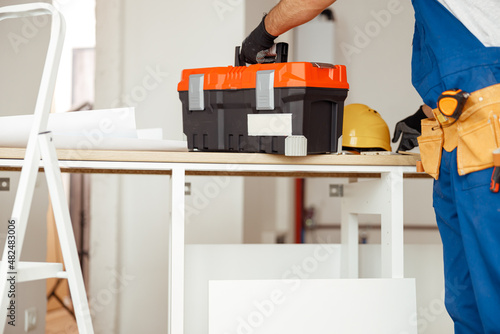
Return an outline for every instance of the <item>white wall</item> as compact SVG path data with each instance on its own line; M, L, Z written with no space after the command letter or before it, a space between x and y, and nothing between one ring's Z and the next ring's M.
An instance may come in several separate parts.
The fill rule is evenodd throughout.
M190 184L190 194L185 196L185 240L186 244L231 244L243 242L243 180L241 177L217 176L204 177L198 176L188 176L185 181Z
M276 237L284 237L285 243L292 243L294 236L294 184L293 179L289 178L261 177L245 177L244 198L245 198L244 211L244 243L276 243Z
M338 1L332 7L335 13L337 33L337 40L336 59L338 63L346 65L350 87L347 103L364 103L380 112L392 132L396 122L415 112L423 102L411 84L410 68L411 50L414 21L414 12L410 2L398 0L362 0L360 1ZM386 13L388 18L382 18Z
M62 52L57 84L56 85L54 104L54 112L64 112L72 109L72 91L73 87L72 83L73 69L73 49L78 48L93 48L95 44L95 1L91 0L80 1L70 0L56 0L55 3L66 19L66 37Z
M25 19L5 20L0 22L0 90L0 116L28 114L33 114L50 33L50 16L44 16L37 19L29 18ZM47 226L48 192L43 172L38 177L21 259L32 261L46 261L46 244ZM31 333L45 333L46 295L46 282L43 280L18 284L16 327L7 326L7 333L24 333L24 310L31 307L37 307L38 321L37 328ZM10 191L0 191L0 253L3 252L7 227L7 222L11 215L20 174L16 172L0 172L0 178L10 178ZM34 1L8 0L2 0L0 6L14 5Z
M136 107L137 127L162 127L166 139L183 139L180 104L177 88L182 69L231 65L234 61L234 48L244 37L243 3L222 1L226 6L219 7L221 1L97 0L96 83L96 108L106 108L127 105ZM169 176L141 176L93 175L92 181L90 294L97 333L154 333L167 332L167 296L169 184ZM242 242L242 178L231 178L229 183L217 184L219 193L212 198L205 196L208 201L197 206L191 203L196 213L190 216L186 238L187 242L209 242L217 233L217 241ZM188 178L193 191L205 192L207 184L214 182L211 178ZM144 85L145 80L156 83L153 88ZM188 196L185 202L196 201L194 196ZM137 307L138 301L142 301L148 307Z
M32 114L34 110L37 95L50 33L50 16L41 16L37 19L29 19L3 20L0 24L0 40L2 52L0 52L0 98L1 104L0 115L11 115ZM5 6L33 2L35 1L11 0L2 0L1 6Z
M49 202L48 199L48 191L44 173L39 173L37 180L22 252L21 260L28 261L45 262L47 251L47 214ZM46 295L46 280L35 281L18 284L16 290L17 290L16 299L17 308L16 313L16 327L6 326L7 333L17 334L24 333L25 310L32 307L36 307L38 317L36 330L31 333L45 333ZM0 178L10 178L10 191L0 191L0 257L3 252L6 237L7 223L11 216L16 192L20 176L20 172L0 172Z

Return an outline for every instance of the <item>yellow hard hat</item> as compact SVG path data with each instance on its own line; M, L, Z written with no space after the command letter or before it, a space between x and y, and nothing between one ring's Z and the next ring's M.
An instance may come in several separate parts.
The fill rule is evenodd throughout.
M356 148L361 150L372 149L391 151L389 128L378 112L363 104L350 104L344 107L343 132L342 145L351 148Z

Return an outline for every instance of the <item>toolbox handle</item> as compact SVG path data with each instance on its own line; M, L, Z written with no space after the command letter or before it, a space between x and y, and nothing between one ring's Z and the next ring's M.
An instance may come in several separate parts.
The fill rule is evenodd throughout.
M286 63L288 60L288 43L281 42L276 44L276 54L277 54L275 62L278 63Z
M274 62L277 63L286 63L288 60L288 43L281 42L276 44L276 57ZM240 57L240 51L241 47L240 46L236 46L235 51L235 66L246 66L246 64Z
M245 62L240 59L240 46L236 46L235 51L235 67L241 66L245 66Z

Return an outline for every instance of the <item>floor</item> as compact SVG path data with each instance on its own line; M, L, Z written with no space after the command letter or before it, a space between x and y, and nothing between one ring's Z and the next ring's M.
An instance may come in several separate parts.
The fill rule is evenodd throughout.
M76 321L71 314L64 309L60 308L55 310L47 312L46 319L46 325L45 334L78 334L78 330L77 328Z

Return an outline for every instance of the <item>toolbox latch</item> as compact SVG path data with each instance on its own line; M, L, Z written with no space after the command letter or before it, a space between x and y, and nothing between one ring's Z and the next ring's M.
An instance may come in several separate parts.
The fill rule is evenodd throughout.
M256 110L274 110L274 70L263 70L261 71L257 71L256 78Z
M194 74L189 76L189 88L188 92L189 110L193 110L198 111L205 109L204 104L204 74Z

